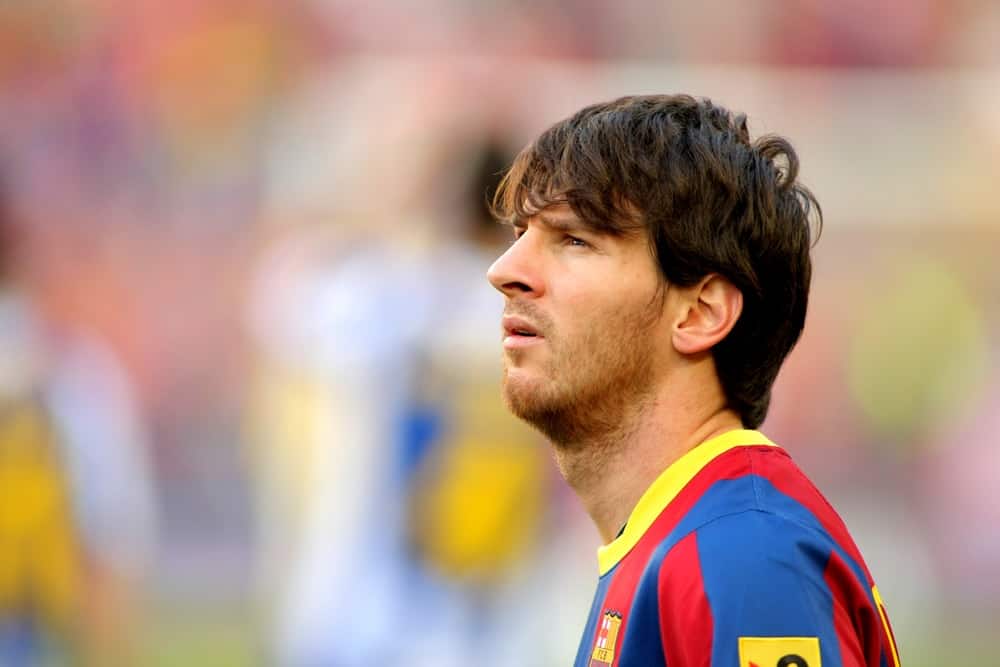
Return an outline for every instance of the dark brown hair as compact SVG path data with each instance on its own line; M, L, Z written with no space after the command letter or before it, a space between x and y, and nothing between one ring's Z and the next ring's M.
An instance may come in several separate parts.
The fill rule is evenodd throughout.
M739 413L746 428L757 428L766 416L773 384L782 362L797 341L804 326L811 275L811 214L815 212L817 236L823 223L818 200L797 180L799 161L790 143L782 137L766 134L751 143L745 115L733 113L707 99L678 95L626 97L587 107L549 128L518 155L493 199L493 215L504 221L527 218L550 205L564 202L593 229L615 235L645 228L666 282L688 287L712 272L724 276L743 292L743 311L730 334L713 348L717 371L730 407Z

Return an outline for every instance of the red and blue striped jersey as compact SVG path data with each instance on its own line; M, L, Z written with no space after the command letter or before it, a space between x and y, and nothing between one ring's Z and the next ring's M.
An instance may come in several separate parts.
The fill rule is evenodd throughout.
M751 667L899 667L898 654L882 601L859 551L840 517L784 450L756 431L738 429L703 443L669 466L641 497L620 536L598 551L600 574L597 590L574 667L730 666Z

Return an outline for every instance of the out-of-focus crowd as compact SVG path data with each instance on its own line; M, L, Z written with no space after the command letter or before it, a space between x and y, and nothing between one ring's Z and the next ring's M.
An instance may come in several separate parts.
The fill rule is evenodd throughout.
M0 666L47 664L144 665L564 665L571 660L596 579L596 533L551 465L544 441L507 415L498 397L500 297L485 283L485 270L509 238L488 216L484 202L505 165L539 130L587 103L629 93L692 92L750 113L752 133L786 133L800 151L804 178L822 202L827 223L815 252L814 287L806 333L779 378L765 432L788 449L842 510L881 585L906 665L992 664L991 634L1000 620L1000 227L994 175L1000 149L1000 6L984 0L773 3L526 1L191 0L37 0L0 4Z

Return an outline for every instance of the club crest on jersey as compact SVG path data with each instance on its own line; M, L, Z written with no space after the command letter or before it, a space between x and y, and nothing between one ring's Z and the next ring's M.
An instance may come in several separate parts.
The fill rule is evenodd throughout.
M622 614L616 611L610 610L605 612L600 626L598 630L594 651L590 662L589 667L610 667L614 660L615 650L622 619Z
M740 667L822 667L818 637L739 637L738 643Z

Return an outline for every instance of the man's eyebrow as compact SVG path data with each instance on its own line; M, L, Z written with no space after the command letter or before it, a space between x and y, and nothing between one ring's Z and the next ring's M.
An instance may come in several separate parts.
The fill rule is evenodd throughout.
M578 218L574 216L563 216L555 217L540 211L537 216L542 223L551 228L558 231L585 230L590 229L588 225Z

